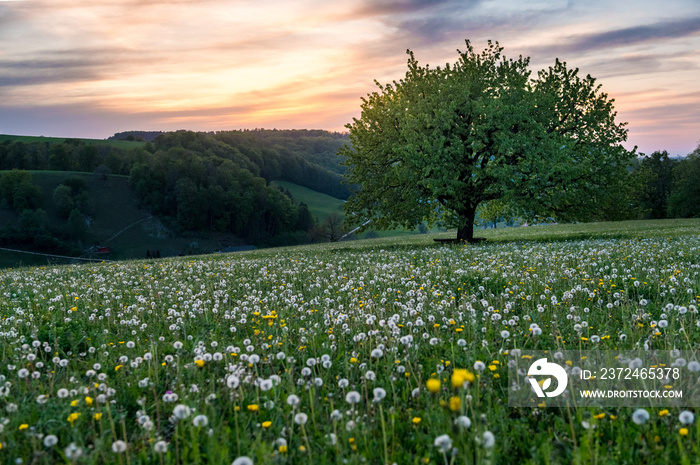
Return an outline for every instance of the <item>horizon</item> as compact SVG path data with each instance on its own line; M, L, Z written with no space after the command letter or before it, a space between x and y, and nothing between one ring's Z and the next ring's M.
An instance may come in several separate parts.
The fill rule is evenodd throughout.
M348 132L344 125L360 114L360 98L375 90L374 79L383 84L406 75L406 49L411 49L421 64L441 65L457 60L456 49L463 49L467 38L478 52L489 39L500 42L506 57L530 56L532 73L552 65L557 57L584 75L591 74L614 101L618 121L628 121L629 137L625 147L645 154L665 150L675 157L693 152L700 138L700 7L692 0L674 0L660 5L650 0L617 2L564 0L509 1L363 0L337 7L317 0L256 4L249 1L204 0L200 2L152 0L148 2L101 0L85 6L74 0L0 0L0 134L101 139L123 131L214 131L256 129L320 129L336 132Z

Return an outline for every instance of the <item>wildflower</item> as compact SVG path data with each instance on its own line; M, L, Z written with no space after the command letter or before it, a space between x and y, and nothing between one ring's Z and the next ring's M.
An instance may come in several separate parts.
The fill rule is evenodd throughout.
M21 424L18 429L21 431L25 429L29 428L29 425L27 424Z
M439 380L435 379L430 379L426 382L426 386L428 390L432 393L436 393L440 390L441 384Z
M228 376L226 381L227 385L230 389L235 389L239 386L240 380L238 376L232 374Z
M461 415L454 420L454 424L460 427L465 428L469 428L471 425L471 421L468 417L464 415Z
M193 421L193 425L196 427L206 427L208 424L208 420L207 416L203 415L198 415L194 417Z
M455 412L461 409L461 400L458 396L454 396L449 399L449 407L451 411Z
M418 425L420 423L422 419L419 417L413 417L412 422L414 425Z
M93 399L91 397L87 396L86 398L85 396L85 401L88 406L91 406L93 403Z
M659 410L658 414L660 417L667 416L669 414L669 410L665 409L660 411Z
M633 422L639 425L641 425L648 421L650 417L649 413L644 409L638 409L633 413L632 418Z
M487 431L483 433L483 445L485 448L489 448L493 447L495 443L495 439L494 434L489 431Z
M293 394L292 394L287 397L287 404L294 408L298 407L300 403L300 401L299 397Z
M688 411L682 411L679 415L679 420L683 425L692 424L694 421L694 415L692 412Z
M268 379L267 379L260 381L260 386L259 386L262 391L268 391L273 387L273 383L272 380Z
M372 349L371 356L372 358L376 358L378 359L382 357L383 356L383 352L381 349L377 348L373 350Z
M58 442L58 438L54 435L48 435L44 437L43 442L44 446L48 448L55 446Z
M474 374L465 369L455 369L452 375L451 379L453 388L459 388L463 387L465 382L474 382L475 378Z
M446 434L437 437L434 442L434 445L439 448L444 453L446 453L452 449L452 439Z
M294 418L294 422L299 425L305 425L308 419L308 416L304 413L300 413L302 412L296 414Z
M271 421L266 421L261 424L262 428L266 429L270 427L272 423Z
M127 448L127 443L121 440L116 440L118 441L113 442L111 447L114 453L119 454L125 452Z
M159 454L166 453L168 449L168 443L162 440L158 441L154 444L154 451Z
M330 433L327 435L326 436L331 446L335 446L337 443L337 437L334 433Z
M355 404L359 403L361 399L361 395L356 391L351 391L346 394L346 401L350 404Z
M682 428L679 430L679 434L683 436L687 436L689 432L690 431L686 428Z
M80 415L80 413L78 412L73 412L75 413L71 413L67 418L67 420L73 427L74 422L77 420Z
M476 361L474 365L474 369L480 372L484 370L486 367L486 366L483 362L479 361Z
M82 448L78 447L75 443L70 443L64 450L65 457L69 460L77 460L82 454L83 453Z
M386 391L382 388L378 387L373 390L374 397L373 401L375 402L379 402L386 397Z
M93 416L94 419L100 421L102 417L102 413L95 413Z
M233 461L231 465L253 465L253 460L246 456L242 456L237 458Z
M181 420L185 419L190 416L191 412L191 409L187 406L183 404L179 404L173 409L173 414L176 419Z
M200 368L201 368L205 365L205 361L201 359L197 359L199 360L195 360L195 364Z

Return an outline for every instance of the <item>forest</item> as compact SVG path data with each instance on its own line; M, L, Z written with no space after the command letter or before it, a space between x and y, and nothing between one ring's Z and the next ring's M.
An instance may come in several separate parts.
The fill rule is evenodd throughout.
M160 134L154 139L131 148L69 139L61 143L9 141L0 144L0 201L4 207L12 209L33 226L18 230L4 229L1 236L3 243L26 242L33 236L51 236L51 227L41 220L40 188L31 182L31 172L48 171L93 173L102 179L112 175L128 176L130 185L144 206L177 232L204 231L234 234L252 245L275 245L307 242L316 239L313 229L316 223L307 206L294 200L289 192L274 185L271 181L288 181L340 199L347 199L349 187L342 183L343 168L336 153L347 141L347 135L322 131L306 131L251 130L208 133L181 131ZM53 192L54 208L75 224L80 223L80 218L89 214L89 202L79 185L61 185ZM130 134L129 140L139 140L138 135Z

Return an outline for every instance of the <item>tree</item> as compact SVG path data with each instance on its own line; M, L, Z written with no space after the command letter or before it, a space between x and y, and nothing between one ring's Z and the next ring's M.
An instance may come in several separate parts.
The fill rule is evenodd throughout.
M324 240L332 242L338 242L345 232L343 225L343 219L338 213L332 212L318 225L318 229L316 236Z
M674 217L700 217L700 143L697 148L685 158L680 160L673 168L673 186L670 194L668 198L668 215Z
M457 239L471 241L476 210L480 204L497 199L520 207L527 218L548 217L564 219L581 219L591 215L612 179L626 175L625 168L632 155L621 146L627 135L624 123L616 123L612 102L590 76L583 78L557 59L555 65L538 73L537 79L530 79L529 58L507 59L501 55L502 47L491 41L483 52L476 53L468 40L466 52L459 52L457 63L435 68L420 66L410 50L405 79L385 85L378 84L379 90L362 99L361 116L348 125L352 146L339 149L348 167L347 183L355 186L345 208L351 221L361 224L370 219L373 228L414 227L424 221L458 228Z
M494 229L497 227L498 221L511 216L511 206L498 199L486 202L479 208L479 218L484 221L492 224Z
M68 218L74 208L74 201L71 187L60 183L53 192L53 199L57 214L63 218Z
M40 187L32 183L32 179L31 174L26 171L13 169L5 172L0 175L0 199L6 202L8 206L11 206L19 213L26 209L36 209L41 202L42 193Z
M642 189L641 201L645 210L649 212L650 218L657 219L668 218L668 202L672 187L674 175L674 169L678 162L669 156L668 151L656 151L649 156L644 157L641 162L640 171L644 176L646 182Z
M68 233L72 239L77 240L83 240L87 233L87 226L83 215L78 209L73 209L70 213L68 220Z

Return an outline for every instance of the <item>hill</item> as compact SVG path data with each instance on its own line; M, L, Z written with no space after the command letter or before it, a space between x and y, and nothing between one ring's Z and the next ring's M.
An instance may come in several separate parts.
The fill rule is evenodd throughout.
M143 146L143 142L137 141L106 139L65 138L37 136L30 136L10 135L0 134L0 144L20 142L26 144L41 144L54 145L64 143L67 141L80 141L86 144L90 144L104 146L124 148L126 149L139 147Z
M336 213L343 216L343 205L345 201L310 189L291 182L283 181L275 181L272 183L288 191L292 196L295 202L305 203L317 221L323 221L326 217L332 213Z
M231 245L243 245L241 238L226 234L208 235L178 232L169 227L141 206L138 197L130 186L128 176L110 175L104 178L90 173L50 171L32 171L30 181L40 189L39 208L47 215L40 226L27 225L27 220L4 201L0 203L0 246L6 249L27 251L36 253L12 252L8 250L0 251L0 267L70 262L72 259L60 259L49 255L77 256L100 259L124 259L143 258L157 251L161 257L192 253L210 253ZM79 237L71 229L68 218L61 214L54 195L55 189L65 183L84 185L86 203L79 206L86 228L83 235ZM106 254L91 254L87 251L93 246L108 247L110 252Z

